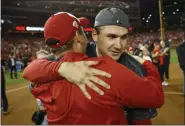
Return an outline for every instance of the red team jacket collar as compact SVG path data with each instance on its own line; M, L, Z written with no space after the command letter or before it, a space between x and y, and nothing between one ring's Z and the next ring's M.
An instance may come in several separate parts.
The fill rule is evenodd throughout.
M89 59L87 55L83 53L73 52L68 52L68 53L64 55L60 61L64 61L62 62L67 61L71 62L78 61L82 61L86 59ZM96 61L103 61L104 59L108 60L112 60L112 58L108 56L101 56L101 58L99 59L96 58ZM93 59L95 58L90 58L93 62L94 60Z
M69 61L69 58L71 62L76 61L81 61L87 58L89 58L83 53L73 52L69 52L67 53L62 57L61 61Z

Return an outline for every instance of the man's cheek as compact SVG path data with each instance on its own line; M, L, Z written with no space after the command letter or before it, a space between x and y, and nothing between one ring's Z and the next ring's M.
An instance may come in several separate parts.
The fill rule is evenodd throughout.
M125 43L122 43L122 50L125 50L128 46L127 47L127 42L123 42Z

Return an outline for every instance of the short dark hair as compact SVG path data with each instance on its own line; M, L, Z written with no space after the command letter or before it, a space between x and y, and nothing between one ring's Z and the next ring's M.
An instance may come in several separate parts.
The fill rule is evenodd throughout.
M57 45L55 44L59 43L59 40L52 38L48 38L50 39L46 39L45 42L48 46Z
M81 26L78 31L77 30L78 34L82 35L84 32L83 28Z
M94 28L99 36L101 29L100 27L101 27L101 26L98 27L94 27Z
M63 52L71 48L72 46L73 41L71 40L72 41L68 41L66 44L59 48L53 48L52 47L51 52L55 54L55 53L59 52ZM56 45L56 43L59 43L59 40L55 39L50 38L52 39L48 39L47 38L46 43L48 46Z

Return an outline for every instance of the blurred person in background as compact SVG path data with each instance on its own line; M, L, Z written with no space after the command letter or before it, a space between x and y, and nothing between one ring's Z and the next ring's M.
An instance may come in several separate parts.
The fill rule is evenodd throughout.
M160 43L162 51L162 52L161 56L162 54L164 58L164 74L166 79L168 80L169 78L169 72L170 58L170 46L168 41L161 41Z
M13 73L14 71L14 75L17 80L17 74L16 61L15 57L13 53L12 52L8 61L8 65L10 70L10 76L12 80L13 78Z
M170 59L171 54L170 51L170 42L169 41L165 41L164 43L165 45L164 49L165 47L164 54L164 59L165 73L164 71L165 75L165 77L168 81L169 79L169 73Z
M135 48L134 53L133 51L133 55L141 57L143 57L143 51L139 48Z
M23 64L24 68L26 68L28 64L28 57L25 53L22 58L23 62L24 66Z
M168 86L168 84L169 83L165 82L164 77L164 59L163 52L162 51L164 50L162 50L159 42L157 41L155 41L153 45L154 45L153 53L152 58L153 58L153 62L156 66L157 67L160 74L161 79L163 87L164 86Z
M152 60L150 56L150 52L148 50L145 46L143 46L139 49L142 50L142 56L141 57L146 60L148 60L152 62Z
M151 42L149 41L145 41L143 44L143 45L146 50L145 49L145 54L143 55L148 55L149 56L151 61L152 61L152 51L149 50L150 46L151 46Z
M2 114L8 114L8 102L6 94L6 90L5 85L6 87L5 79L4 70L2 66L1 67L1 105L2 109L1 110ZM1 61L1 65L4 65L2 63Z
M5 73L4 75L5 69L5 60L1 58L3 57L0 57L1 59L1 106L2 110L1 108L1 113L5 115L8 114L8 102L6 94L6 86ZM2 44L4 40L2 37Z
M16 61L16 66L17 72L18 72L22 71L24 67L24 63L22 62L21 58L18 57Z
M184 96L185 94L185 40L177 46L176 49L177 54L180 67L182 69L184 77L183 90Z
M133 48L131 47L128 48L128 53L129 55L133 55L134 53Z

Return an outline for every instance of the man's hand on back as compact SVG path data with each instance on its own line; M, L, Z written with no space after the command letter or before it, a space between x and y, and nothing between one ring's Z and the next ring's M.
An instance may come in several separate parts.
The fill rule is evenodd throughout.
M87 86L95 91L101 95L105 94L104 93L104 92L97 87L94 83L95 83L104 87L108 89L110 89L110 86L105 82L96 77L97 75L102 76L109 78L111 78L111 76L110 74L100 70L93 68L90 67L90 66L99 64L98 63L98 61L81 61L77 62L66 62L62 63L58 71L60 75L67 79L69 81L77 85L88 99L91 99L91 97L89 93L87 91L85 87L87 84Z
M45 50L42 49L36 52L37 59L41 59L47 57L47 56L49 53Z
M146 61L146 60L138 56L133 55L133 56L136 60L142 64Z

